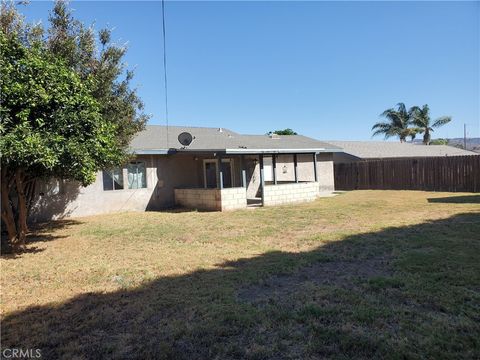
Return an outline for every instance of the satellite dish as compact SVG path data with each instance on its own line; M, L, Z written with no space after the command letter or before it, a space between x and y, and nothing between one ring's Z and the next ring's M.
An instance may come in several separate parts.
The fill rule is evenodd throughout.
M193 138L191 134L187 132L183 132L178 135L178 140L183 146L187 146L190 145L193 140Z

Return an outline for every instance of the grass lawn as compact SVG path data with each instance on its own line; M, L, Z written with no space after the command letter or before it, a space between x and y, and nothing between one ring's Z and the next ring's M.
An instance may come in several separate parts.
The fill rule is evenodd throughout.
M114 214L57 222L38 231L29 243L29 252L15 258L5 256L1 258L2 309L2 347L41 348L44 359L165 358L185 359L236 358L266 359L371 358L466 358L480 358L480 195L402 191L356 191L306 204L221 213L195 212L159 212Z

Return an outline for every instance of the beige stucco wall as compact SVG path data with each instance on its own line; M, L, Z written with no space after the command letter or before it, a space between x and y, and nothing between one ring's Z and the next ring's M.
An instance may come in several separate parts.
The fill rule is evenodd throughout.
M138 155L137 160L146 162L147 188L139 189L127 189L126 166L123 170L125 190L103 191L103 172L98 172L96 181L85 188L74 182L62 181L52 181L38 185L37 192L38 196L31 215L31 220L43 221L65 217L76 217L115 212L157 210L175 206L175 188L203 188L204 184L203 173L203 160L213 158L210 156L199 156L184 154L174 155ZM319 154L317 158L318 184L320 192L330 192L334 190L333 163L332 154ZM246 193L247 198L259 197L260 175L259 163L253 160L258 156L245 156L245 163L248 185ZM278 181L294 181L293 162L293 157L288 155L279 155L277 161L277 171ZM313 181L313 164L311 160L311 155L298 155L298 169L299 181ZM241 186L240 157L232 157L233 187ZM287 172L283 174L283 165L286 165Z
M139 189L128 189L127 173L125 168L123 169L124 183L124 190L103 191L103 176L102 172L98 172L94 183L86 187L82 187L79 183L68 181L60 181L54 180L47 182L39 183L37 187L37 199L33 207L30 219L38 221L42 221L67 217L76 217L92 215L102 213L118 212L135 210L140 211L146 210L152 199L157 182L157 178L156 169L157 165L154 158L149 156L142 156L137 159L145 162L146 168L146 181L147 187Z
M278 155L276 162L276 169L277 181L280 182L286 181L291 182L295 181L293 155Z
M319 189L320 193L329 193L334 191L334 176L333 153L322 153L317 155L317 168Z
M175 203L174 189L178 187L183 188L203 188L204 184L203 169L203 159L212 159L212 156L202 156L178 154L174 155L140 155L136 157L136 161L144 161L146 165L146 171L147 187L140 189L127 189L127 169L123 167L124 189L103 191L103 172L98 172L94 183L84 188L76 182L54 180L44 183L40 183L37 189L37 200L33 208L30 220L37 221L43 221L68 217L78 217L106 213L110 213L126 211L135 211L158 210L173 207ZM238 158L232 158L233 186L240 186L240 167Z
M322 193L334 192L334 183L333 160L332 153L323 153L317 155L317 170L319 191ZM287 182L295 182L294 165L293 155L277 155L277 160L276 171L278 183ZM297 154L297 160L298 182L314 182L314 172L313 155L309 154ZM260 167L258 163L253 168L253 159L258 159L258 157L249 157L247 164L250 164L250 172L247 167L247 180L250 179L247 190L247 198L253 198L259 196L260 180Z
M277 182L290 182L295 181L294 164L294 155L277 155ZM302 182L309 181L314 181L314 172L313 155L309 154L297 154L297 171L298 181Z
M258 161L258 156L246 156L244 161L244 165L246 170L247 186L247 198L251 199L261 195L259 194L260 184L260 167Z
M37 191L38 197L30 219L40 221L65 217L78 217L106 213L133 211L158 210L174 206L174 187L198 187L203 185L202 160L191 155L159 155L141 155L136 157L136 161L144 161L146 165L146 188L136 189L128 189L127 172L126 167L122 168L124 179L124 189L103 191L103 171L98 172L94 183L86 187L82 187L78 183L65 181L58 182L54 180L47 183L39 184Z

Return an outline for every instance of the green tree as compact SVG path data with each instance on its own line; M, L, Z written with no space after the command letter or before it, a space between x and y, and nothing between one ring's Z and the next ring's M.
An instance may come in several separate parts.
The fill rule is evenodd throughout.
M83 78L92 77L96 80L92 89L92 93L99 103L102 116L117 125L117 140L126 148L134 134L143 129L148 118L143 112L144 105L130 84L134 74L126 66L122 60L128 49L124 46L119 46L111 42L111 32L107 29L101 29L98 33L99 50L97 47L97 40L93 27L87 27L74 18L66 2L62 1L56 1L49 18L50 24L48 31L48 37L45 41L47 47L55 56L64 60L68 66L74 69Z
M448 145L448 139L440 138L439 139L435 139L430 141L429 144L432 145Z
M127 147L132 136L143 127L147 118L142 112L143 104L129 85L133 74L124 71L122 60L126 50L110 44L110 35L108 31L101 31L99 36L102 50L96 51L93 30L89 29L72 19L65 3L56 3L51 18L51 26L46 37L42 27L26 24L12 3L3 2L0 18L1 123L0 127L2 228L6 229L8 234L7 243L15 251L23 248L28 230L27 223L28 212L35 196L35 185L38 179L58 178L77 181L84 185L92 183L98 170L122 164L130 155ZM124 79L118 79L125 73Z
M415 106L411 108L412 122L417 128L418 133L423 133L423 145L430 145L431 133L436 128L443 126L451 121L451 116L443 116L438 118L432 123L429 112L429 107L427 104L422 107Z
M298 135L297 132L294 131L290 128L285 128L287 129L271 131L266 134L270 135L274 134L281 135Z
M418 129L410 127L412 124L412 110L407 110L407 109L404 103L398 103L396 109L392 108L385 110L380 116L385 118L388 121L382 122L377 122L372 128L374 131L373 136L380 135L384 135L385 139L392 137L399 137L400 142L405 142L409 136L413 140L418 132Z

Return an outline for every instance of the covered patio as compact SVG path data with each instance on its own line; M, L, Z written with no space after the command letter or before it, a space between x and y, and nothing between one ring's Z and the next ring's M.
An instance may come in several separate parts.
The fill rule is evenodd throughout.
M196 161L201 162L201 174L197 174L196 178L200 180L195 186L175 188L175 204L182 207L206 210L222 211L243 208L250 206L268 206L314 200L319 194L319 176L317 164L319 152L292 151L256 151L240 149L234 151L208 152L210 153L185 151L191 153Z

